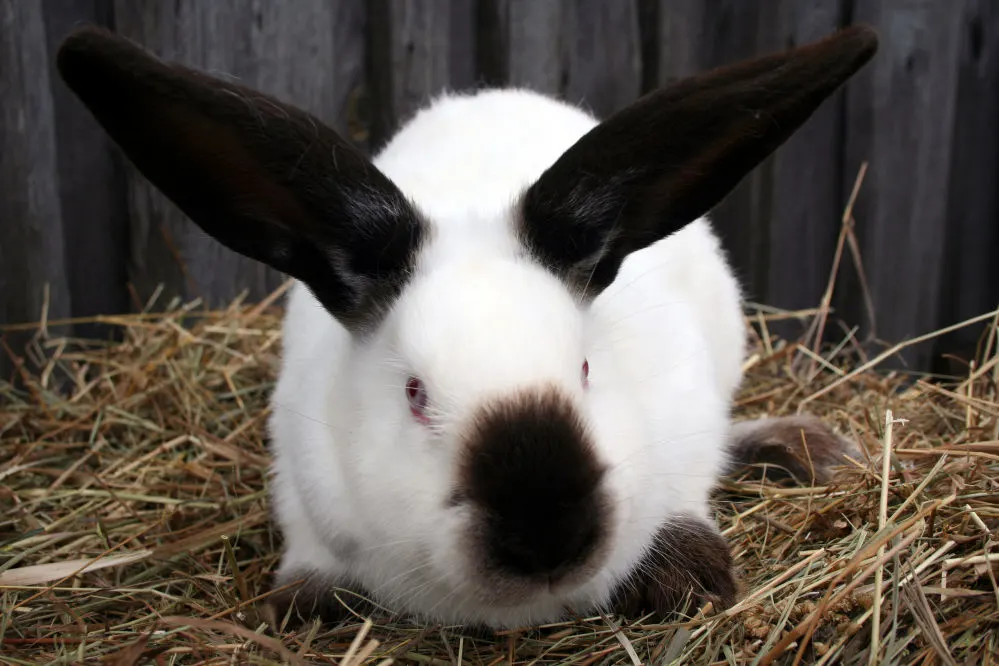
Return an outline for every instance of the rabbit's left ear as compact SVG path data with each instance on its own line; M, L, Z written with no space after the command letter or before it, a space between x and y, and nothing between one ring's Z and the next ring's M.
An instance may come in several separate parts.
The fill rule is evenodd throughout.
M856 25L817 42L690 77L646 96L602 122L571 147L525 191L519 203L517 231L531 254L588 299L596 296L613 281L625 257L673 233L708 212L734 188L742 178L787 140L828 97L873 57L879 44L875 31Z
M62 78L137 169L197 225L228 248L303 281L332 315L354 333L369 332L405 286L429 226L392 181L332 129L302 110L261 93L159 58L116 34L100 28L81 28L65 39L57 54L57 67Z

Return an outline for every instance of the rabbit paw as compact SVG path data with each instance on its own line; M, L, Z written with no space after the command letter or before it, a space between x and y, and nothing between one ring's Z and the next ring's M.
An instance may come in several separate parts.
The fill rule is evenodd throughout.
M833 431L829 425L813 415L793 415L795 416L767 417L733 423L730 433L730 450L732 462L729 474L755 468L756 475L774 479L792 477L796 482L824 485L832 481L837 467L848 464L847 456L859 459L861 451L857 445Z
M728 543L717 530L704 521L689 516L668 522L658 533L654 545L643 560L636 566L631 577L620 585L612 603L613 611L629 618L636 618L649 612L664 617L694 612L710 600L716 611L731 607L735 602L738 587Z

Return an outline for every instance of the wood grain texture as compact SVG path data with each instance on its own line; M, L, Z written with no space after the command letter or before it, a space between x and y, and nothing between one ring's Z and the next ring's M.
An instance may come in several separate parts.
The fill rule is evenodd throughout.
M634 0L621 0L611 3L600 0L573 0L568 6L563 25L567 63L563 96L567 101L581 105L602 118L634 101L641 94L642 74L638 3Z
M562 27L565 20L567 5L566 0L508 0L500 5L500 18L506 38L505 44L507 57L506 83L560 96L565 87L565 56Z
M477 10L478 0L451 0L448 40L449 87L454 90L463 91L478 87L480 79L477 69L477 61L478 43L476 25L478 15Z
M406 2L393 2L389 0L372 0L369 4L370 17L369 32L368 74L371 82L371 100L375 110L372 125L372 150L376 151L385 144L398 128L435 95L451 87L451 40L452 0L410 0ZM460 3L468 0L453 0Z
M957 92L951 160L949 167L949 197L946 218L946 250L942 280L943 288L938 319L946 323L962 321L999 306L999 198L999 37L999 4L991 0L966 0L962 7L957 77ZM977 343L987 326L966 328L940 339L934 355L942 361L944 355L954 355L966 361L975 357ZM967 373L967 365L959 360L956 364L938 363L936 370L946 372Z
M109 0L42 0L52 89L62 222L66 248L66 269L68 286L72 299L72 317L79 318L127 311L130 306L127 287L128 222L122 163L112 143L91 115L62 81L54 65L54 56L63 39L77 26L84 23L111 26L113 22L113 3ZM81 322L75 326L75 333L82 337L108 338L118 332L118 328Z
M118 0L114 6L117 30L160 56L229 77L300 106L342 130L346 125L347 106L363 77L363 4L358 0L298 0L295 12L277 3L249 3L230 0L208 3L186 0L166 4L155 0ZM210 306L222 305L248 289L250 299L258 299L276 288L284 278L265 266L231 252L199 230L131 167L127 168L131 230L130 276L141 298L148 298L161 282L167 286L164 298L202 296Z
M769 221L767 259L760 269L765 278L760 284L767 305L789 309L813 308L820 303L831 272L842 213L845 204L842 161L843 119L848 84L841 91L830 97L800 129L772 156L771 207ZM779 3L775 18L779 32L777 48L811 42L833 32L845 22L842 0L815 0L807 4L793 1ZM804 331L797 322L788 321L773 330L786 337L798 336ZM841 331L830 328L837 336Z
M609 3L596 0L506 0L496 4L507 54L504 82L554 95L585 108L599 117L605 117L636 99L642 92L642 43L639 28L639 6L636 0Z
M869 281L876 319L872 328L867 321L855 285L841 292L840 317L861 324L884 340L901 341L939 328L940 300L947 293L942 284L945 244L948 231L949 171L953 153L962 16L951 4L914 0L871 0L856 4L853 20L873 25L883 35L882 48L873 61L853 80L847 102L846 156L844 185L852 182L862 161L871 162L854 211L866 273ZM908 348L900 360L889 362L885 367L899 366L926 367L932 345Z
M34 322L42 317L46 285L49 290L48 319L66 318L71 311L62 229L55 133L53 129L53 103L49 79L49 65L41 3L0 0L0 324ZM16 355L23 356L27 336L11 334L4 337ZM9 378L11 367L7 353L0 349L0 377ZM67 333L67 329L61 327L52 333Z

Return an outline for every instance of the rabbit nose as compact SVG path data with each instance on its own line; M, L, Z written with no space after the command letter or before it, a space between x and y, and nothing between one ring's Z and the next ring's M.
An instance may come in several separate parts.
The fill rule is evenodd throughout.
M572 399L553 387L524 391L483 406L472 421L464 443L459 478L460 493L479 516L472 529L485 567L523 577L553 579L564 576L591 560L605 538L611 511L604 480L606 467L599 459L587 428Z
M546 520L545 512L540 511L535 520L515 524L495 525L491 547L491 558L498 567L513 573L534 578L545 577L552 583L556 583L588 559L600 540L600 525L591 507L580 506L577 511L553 520Z

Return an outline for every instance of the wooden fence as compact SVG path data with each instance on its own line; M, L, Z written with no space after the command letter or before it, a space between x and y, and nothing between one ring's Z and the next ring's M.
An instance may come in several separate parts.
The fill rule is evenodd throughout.
M606 115L652 88L698 70L816 38L855 21L878 28L883 45L875 60L771 159L745 180L714 214L739 232L730 249L754 301L784 308L814 307L826 289L844 210L862 165L868 165L853 211L863 274L854 269L848 244L833 300L836 316L883 340L899 341L992 310L999 299L999 112L999 4L993 0L176 0L0 0L0 324L38 320L44 303L48 320L132 311L163 285L160 301L199 296L218 306L247 289L254 300L278 286L281 277L209 240L127 165L53 72L53 52L70 29L83 21L108 25L164 56L233 77L304 107L338 128L366 150L375 151L416 107L437 91L509 83L551 92ZM977 327L910 350L907 362L926 370L941 353L966 349L983 330ZM72 328L76 335L106 335L101 328L83 323Z

